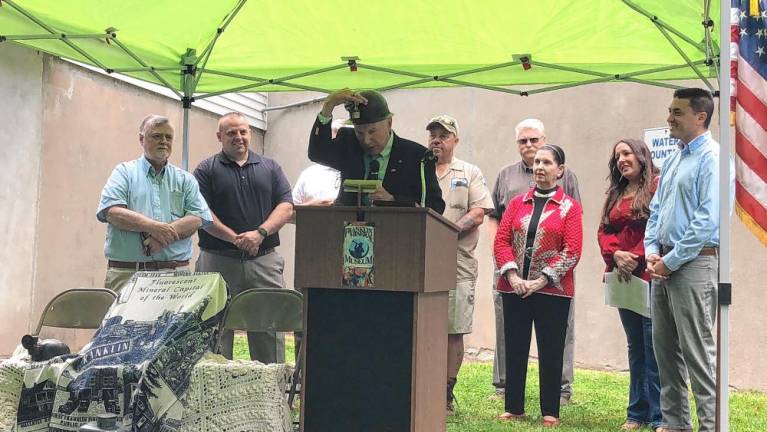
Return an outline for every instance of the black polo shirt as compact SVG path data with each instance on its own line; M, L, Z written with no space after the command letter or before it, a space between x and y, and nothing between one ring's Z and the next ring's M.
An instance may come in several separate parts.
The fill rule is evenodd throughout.
M222 151L201 162L193 172L199 184L200 191L211 209L222 223L238 233L255 230L265 221L277 205L284 202L292 203L291 187L282 169L276 161L249 151L248 161L241 166L227 157ZM219 239L200 228L199 233L199 247L207 249L220 250L224 249L238 250L232 243ZM272 233L261 243L261 250L279 246L279 233Z

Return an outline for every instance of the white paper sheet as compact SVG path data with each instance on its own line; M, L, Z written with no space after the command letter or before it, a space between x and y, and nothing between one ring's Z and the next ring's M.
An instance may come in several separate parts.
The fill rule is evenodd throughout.
M649 284L642 279L632 275L629 282L619 281L617 271L605 273L604 293L605 295L605 304L611 306L631 310L646 317L650 317L650 296Z

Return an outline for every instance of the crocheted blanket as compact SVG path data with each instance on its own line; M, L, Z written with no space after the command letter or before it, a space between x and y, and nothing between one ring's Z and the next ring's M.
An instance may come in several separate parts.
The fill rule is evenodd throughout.
M221 356L209 353L196 365L192 373L191 383L185 399L185 408L181 428L181 432L292 432L291 416L285 394L293 368L284 364L272 364L266 365L253 361L230 361Z

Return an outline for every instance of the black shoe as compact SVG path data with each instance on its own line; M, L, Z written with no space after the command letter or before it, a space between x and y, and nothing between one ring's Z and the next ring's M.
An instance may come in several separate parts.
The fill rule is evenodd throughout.
M455 411L454 403L456 398L455 397L453 390L456 384L457 380L456 378L448 379L447 386L447 391L446 393L447 397L447 401L446 405L447 415L452 415Z

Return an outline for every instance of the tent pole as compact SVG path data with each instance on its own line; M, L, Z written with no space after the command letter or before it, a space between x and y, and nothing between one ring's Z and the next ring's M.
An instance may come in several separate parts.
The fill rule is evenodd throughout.
M689 57L684 52L681 48L673 39L665 29L658 24L659 23L654 22L654 23L658 29L668 41L675 49L694 72L698 76L700 80L704 82L708 88L713 94L714 88L710 82L706 79L700 71L693 63Z
M662 28L675 34L676 36L702 52L705 53L705 47L703 47L701 43L695 41L666 23L659 17L642 8L631 0L622 0L626 5L638 13L643 15L656 25L659 29Z
M183 124L182 128L183 132L182 143L182 169L188 172L189 146L189 112L191 108L190 105L188 108L185 103L183 110Z
M717 324L717 395L716 428L717 432L729 432L729 306L731 302L730 257L731 223L730 203L731 199L730 180L731 176L730 153L730 97L731 93L730 82L730 60L731 56L730 35L730 2L720 1L720 7L719 50L719 114L720 170L720 230L719 283L718 296L719 310Z
M182 64L184 68L181 85L184 95L181 99L183 108L182 139L182 169L188 171L189 165L189 115L194 99L195 79L196 69L195 65L197 58L195 49L188 49L182 59Z

